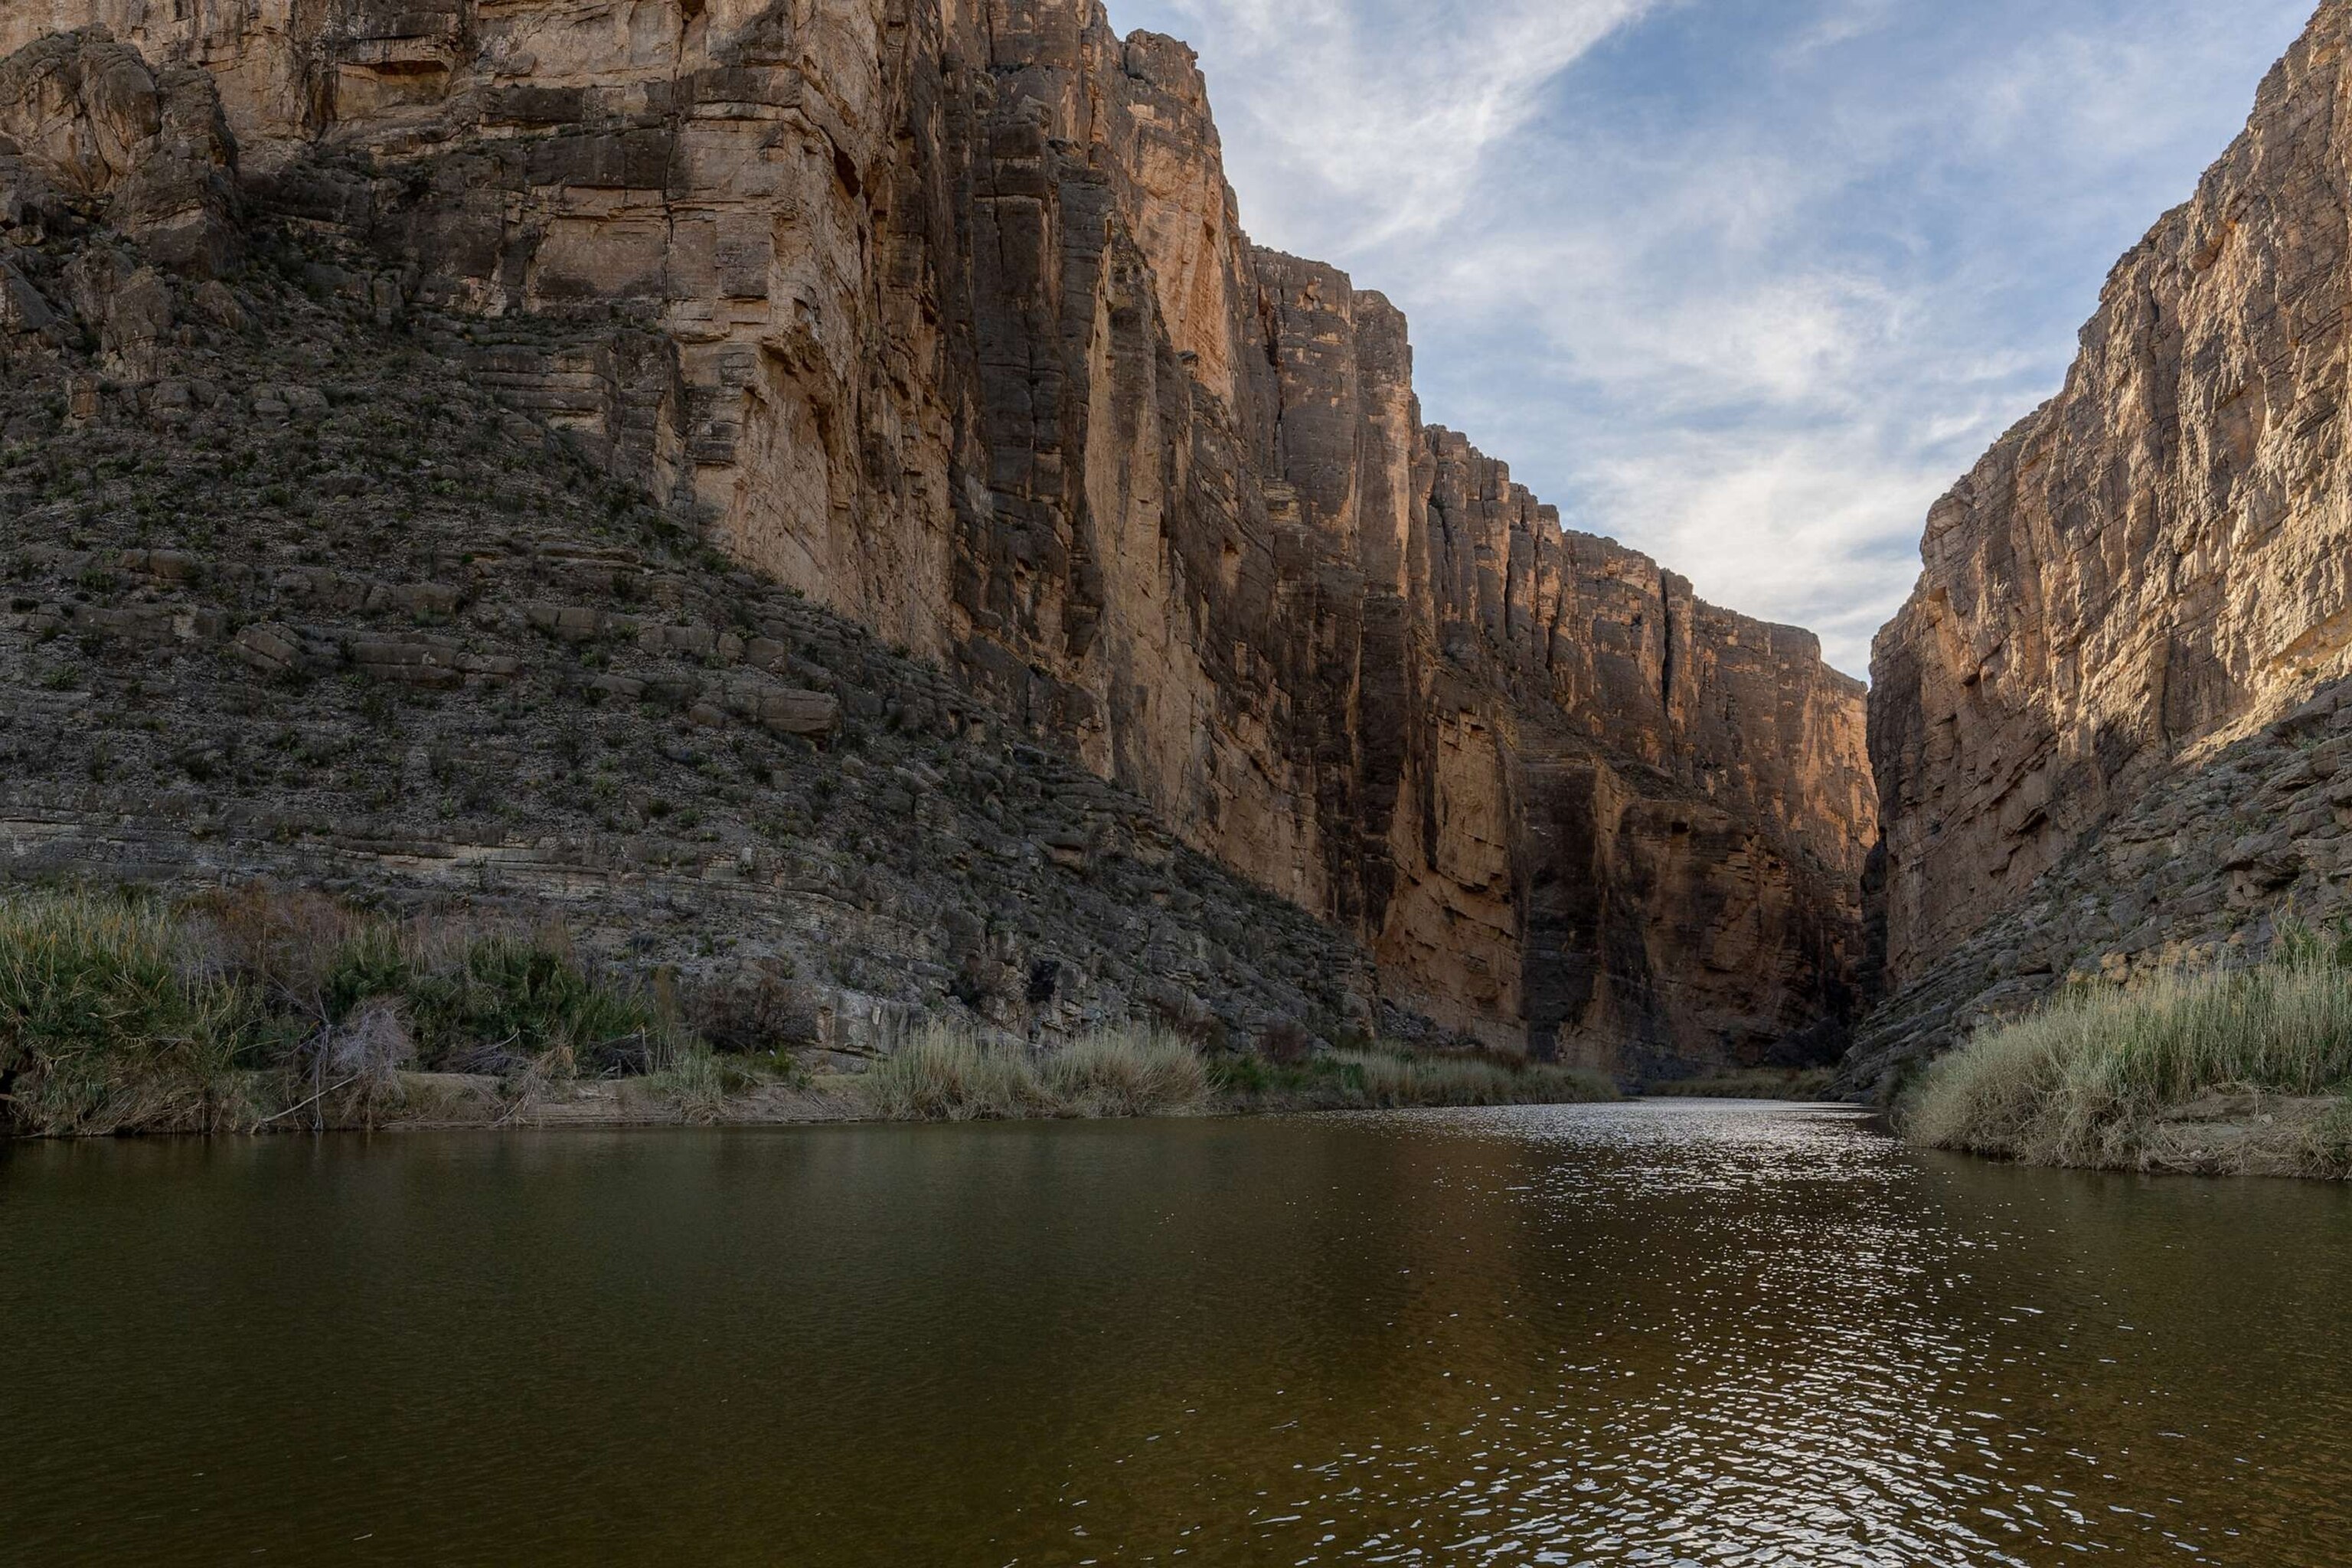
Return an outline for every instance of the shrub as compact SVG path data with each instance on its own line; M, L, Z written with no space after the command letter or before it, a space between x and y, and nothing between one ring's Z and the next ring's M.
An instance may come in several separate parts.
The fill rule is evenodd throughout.
M39 1133L210 1130L266 1124L302 1110L310 1124L373 1119L400 1098L400 1072L415 1065L548 1078L591 1072L647 1073L680 1048L648 999L583 967L553 933L491 929L430 916L403 922L352 910L316 894L257 886L175 907L152 898L68 893L0 895L0 1123Z
M1304 1028L1295 1022L1286 1020L1273 1025L1261 1032L1258 1042L1259 1052L1269 1061L1280 1066L1297 1066L1307 1060L1312 1054L1314 1042Z
M788 961L772 959L756 962L732 973L709 979L690 992L685 1016L698 1037L721 1054L755 1055L816 1044L821 1037L820 1019L807 989L796 980Z
M485 1048L534 1060L554 1054L563 1065L598 1072L646 1071L653 1064L653 1043L661 1027L653 1009L643 998L623 994L584 972L551 938L496 935L468 943L457 963L443 971L409 972L404 988L413 1014L421 1054L427 1062L446 1061L465 1050Z
M647 1089L677 1104L681 1119L696 1125L714 1125L724 1121L730 1097L758 1086L758 1080L740 1065L730 1061L694 1043L669 1050L663 1066L647 1079Z

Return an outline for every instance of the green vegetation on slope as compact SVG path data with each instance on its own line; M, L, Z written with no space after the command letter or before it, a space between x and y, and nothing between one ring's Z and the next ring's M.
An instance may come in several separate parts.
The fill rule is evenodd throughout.
M583 968L554 932L486 927L435 917L401 921L351 910L316 895L255 889L175 906L147 897L45 891L0 896L0 1129L67 1136L126 1131L200 1131L373 1121L402 1109L404 1074L419 1071L534 1081L680 1072L708 1053L635 991Z
M2018 1022L1988 1032L1933 1065L1901 1110L1903 1131L1919 1144L2053 1165L2134 1169L2247 1170L2335 1177L2352 1171L2352 966L2305 939L2269 964L2244 971L2169 973L2126 990L2074 990Z
M560 918L587 968L674 971L681 991L731 987L795 1047L814 1047L821 1018L840 1023L827 1045L877 1049L909 1017L950 1017L1017 1037L1082 1016L1147 1016L1248 1038L1277 1019L1337 1040L1370 994L1370 958L1340 931L1185 846L1149 807L1006 716L941 647L917 656L721 554L696 515L649 494L606 424L564 404L550 427L500 403L546 393L612 346L609 321L456 320L421 307L381 322L357 258L310 233L263 227L247 265L196 292L178 283L172 331L135 379L112 378L106 348L75 332L0 343L0 816L39 826L0 847L0 878L131 881L183 893L226 879L326 887L371 906L490 909L524 930ZM68 271L114 260L117 246L96 233L15 262L60 302ZM723 1056L743 1031L694 1025Z

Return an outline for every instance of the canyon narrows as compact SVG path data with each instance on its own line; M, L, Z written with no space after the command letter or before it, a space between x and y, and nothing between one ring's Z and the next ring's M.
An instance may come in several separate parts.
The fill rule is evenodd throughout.
M573 658L615 658L595 691L670 702L653 731L895 730L910 710L950 751L856 784L865 839L765 842L755 798L709 805L699 831L525 805L548 740L520 717L488 752L456 732L388 752L408 777L494 772L517 783L504 801L378 802L362 834L339 808L238 817L235 767L173 772L166 803L133 766L16 770L6 805L21 861L207 876L328 867L352 885L446 889L499 874L624 925L649 904L729 910L730 942L802 947L824 921L905 963L835 966L822 1011L834 1041L908 1008L963 1008L1029 1034L1145 1005L1171 972L1180 1005L1255 1028L1311 1004L1318 1028L1406 1017L1632 1079L1834 1057L1864 985L1862 870L1876 826L1860 685L1825 667L1815 637L1703 604L1672 571L1560 520L1462 437L1422 423L1403 316L1330 268L1255 248L1245 239L1193 57L1171 39L1114 37L1097 0L849 0L606 5L391 0L166 14L138 0L43 0L0 17L0 115L16 257L0 284L10 374L55 387L5 438L116 429L169 444L352 406L362 378L325 352L269 379L216 342L303 317L244 289L254 258L304 248L289 272L341 333L396 332L520 414L519 442L545 426L693 527L723 560L656 568L509 510L430 506L436 574L377 562L384 591L428 599L444 647L335 608L337 553L289 530L211 577L154 570L153 537L128 576L167 629L141 646L132 608L91 602L89 584L125 570L71 501L37 495L18 532L57 532L0 629L29 649L70 626L101 666L108 636L234 687L257 725L291 700L250 676L338 670L337 683L444 668L459 702ZM1352 936L1371 962L1298 956L1285 978L1234 979L1263 943L1157 875L1165 835ZM1024 823L968 816L926 789L982 732L1001 763L1016 735L1072 759L1110 793ZM58 674L82 705L16 697L19 758L68 756L128 676ZM320 503L396 556L418 513L379 510L362 478ZM872 838L912 827L952 886L911 865L871 893ZM909 657L811 655L824 611ZM331 751L365 725L320 709L294 728ZM1132 874L1102 910L1068 887ZM1124 946L1080 933L1086 917L1135 927ZM543 716L579 682L548 674ZM160 754L227 742L171 733Z

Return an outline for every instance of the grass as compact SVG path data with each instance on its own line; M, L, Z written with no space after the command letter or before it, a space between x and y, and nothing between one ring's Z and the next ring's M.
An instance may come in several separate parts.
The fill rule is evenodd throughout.
M1179 1034L1139 1026L1115 1026L1054 1052L985 1043L949 1026L924 1029L856 1082L870 1111L882 1120L917 1121L1166 1116L1235 1111L1360 1110L1586 1102L1616 1099L1613 1086L1598 1075L1542 1064L1508 1063L1480 1058L1438 1058L1380 1049L1334 1052L1286 1064L1253 1055L1204 1055Z
M1047 1058L1041 1077L1056 1104L1075 1115L1102 1118L1141 1117L1195 1113L1210 1107L1210 1078L1200 1054L1185 1040L1161 1029L1129 1024L1093 1035Z
M252 988L234 979L189 972L175 921L161 906L70 896L0 901L0 1118L38 1130L110 1131L133 1124L174 1131L209 1131L241 1120L249 1109L237 1069L266 1014Z
M646 1079L646 1088L676 1105L683 1121L698 1125L713 1125L724 1121L736 1097L761 1089L772 1080L745 1064L718 1055L698 1042L688 1042L674 1047Z
M1760 1068L1728 1071L1698 1078L1661 1082L1648 1086L1643 1092L1655 1097L1821 1102L1838 1099L1835 1069L1828 1067L1804 1069Z
M675 1071L695 1047L632 986L583 966L557 932L496 928L447 919L389 920L306 893L255 889L176 904L142 895L47 891L0 895L0 1131L53 1135L215 1131L367 1121L397 1109L405 1071L453 1072L533 1081Z
M2305 944L2277 962L2242 972L2168 973L2126 990L2072 991L2021 1021L1990 1030L1934 1064L1897 1111L1904 1133L1918 1144L2060 1166L2144 1168L2158 1163L2160 1125L2173 1112L2217 1096L2342 1100L2352 1083L2352 967ZM2344 1174L2351 1119L2340 1106L2315 1121L2287 1124L2275 1137L2302 1141L2296 1151L2269 1151L2264 1158L2315 1174Z
M1200 1112L1210 1108L1212 1084L1198 1051L1172 1034L1139 1026L1126 1026L1097 1033L1055 1053L1037 1053L1017 1046L986 1043L949 1025L933 1025L919 1033L858 1080L858 1089L874 1115L887 1121L928 1121L1168 1116Z
M455 1100L488 1105L488 1119L512 1120L582 1078L623 1079L686 1121L719 1122L763 1090L803 1087L806 1072L787 1058L719 1054L711 1046L745 1030L740 1002L700 1011L728 1026L706 1041L670 1004L668 991L583 964L559 931L483 924L451 916L393 920L306 892L255 888L174 903L150 895L68 891L0 892L0 1132L39 1135L316 1129L413 1120ZM1371 1049L1267 1056L1207 1052L1167 1027L1123 1024L1050 1051L988 1042L944 1022L925 1027L851 1086L856 1103L883 1121L950 1121L1176 1116L1213 1112L1568 1103L1614 1099L1613 1086L1593 1073L1485 1057Z
M1221 1096L1238 1108L1290 1110L1406 1109L1600 1102L1618 1099L1614 1085L1600 1074L1552 1065L1469 1056L1428 1056L1393 1047L1335 1052L1286 1067L1249 1056L1218 1062L1214 1072Z

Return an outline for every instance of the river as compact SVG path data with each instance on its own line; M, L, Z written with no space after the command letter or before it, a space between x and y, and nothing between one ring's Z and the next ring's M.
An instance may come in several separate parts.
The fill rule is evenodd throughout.
M18 1144L0 1151L0 1558L15 1563L950 1565L1131 1563L1988 1564L2204 1563L2341 1568L2352 1549L2352 1195L2335 1186L2046 1173L1910 1152L1842 1110L1640 1102L1621 1106L1254 1121Z

